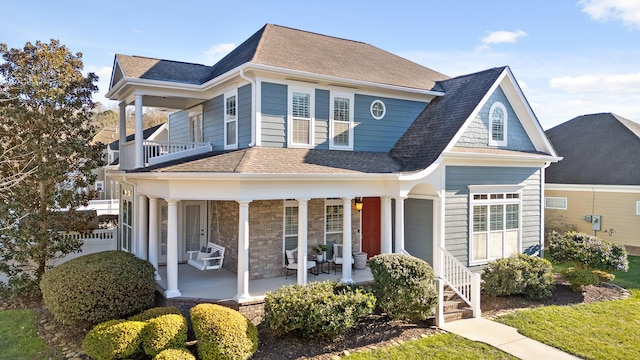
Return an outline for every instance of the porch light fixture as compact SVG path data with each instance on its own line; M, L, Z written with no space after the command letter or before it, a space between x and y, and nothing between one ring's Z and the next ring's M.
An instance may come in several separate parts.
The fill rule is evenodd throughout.
M354 204L357 211L361 211L363 207L363 201L362 197L356 197L354 201Z

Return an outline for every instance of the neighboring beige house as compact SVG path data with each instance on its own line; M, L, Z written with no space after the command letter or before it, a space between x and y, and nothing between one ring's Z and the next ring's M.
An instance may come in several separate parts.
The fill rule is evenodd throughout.
M546 172L545 201L545 232L573 230L595 235L603 239L626 246L627 250L632 253L640 254L640 167L637 162L640 157L640 124L611 113L603 113L580 116L546 131L548 137L563 160L550 166Z
M120 127L117 125L107 125L92 138L91 145L99 143L106 144L105 157L104 159L107 166L111 165L118 157L118 151L117 146L114 151L110 146L112 143L117 142L120 137ZM96 200L101 200L118 199L118 193L112 193L112 188L105 177L105 169L101 167L92 171L97 174L97 178L94 184L94 188L98 193ZM134 128L127 128L125 132L126 135L133 134L135 130Z

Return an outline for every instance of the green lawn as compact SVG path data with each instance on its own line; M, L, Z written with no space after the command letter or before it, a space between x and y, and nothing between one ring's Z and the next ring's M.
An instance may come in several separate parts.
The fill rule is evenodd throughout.
M518 359L500 350L485 344L471 341L453 334L437 334L423 339L407 342L403 345L387 347L364 353L355 353L343 358L349 360L363 360L372 359L395 360L426 359L434 359L453 360L458 359L462 360L473 359Z
M55 354L47 347L45 342L38 336L36 323L38 318L37 313L32 310L6 310L0 312L0 358L4 359L33 360L56 359Z

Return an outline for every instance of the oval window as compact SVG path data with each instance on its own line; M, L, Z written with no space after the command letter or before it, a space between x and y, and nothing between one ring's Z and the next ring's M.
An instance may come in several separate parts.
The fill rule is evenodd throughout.
M371 105L370 110L371 114L374 119L379 120L383 118L385 116L386 110L385 104L380 100L374 100Z

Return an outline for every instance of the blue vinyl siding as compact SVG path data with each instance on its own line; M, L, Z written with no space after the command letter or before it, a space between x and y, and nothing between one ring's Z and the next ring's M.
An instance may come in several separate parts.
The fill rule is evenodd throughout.
M261 138L262 146L267 147L276 147L281 148L286 147L286 130L287 108L287 86L285 85L261 82Z
M535 151L535 148L510 104L502 89L498 87L482 108L456 144L456 146L463 147L499 148L504 149L524 151ZM492 104L498 101L505 105L507 112L507 145L498 147L488 145L489 137L489 111Z
M423 110L428 103L422 102L387 98L356 94L354 108L355 117L354 140L354 151L388 152ZM372 117L370 111L371 103L377 99L382 100L386 107L386 114L381 120L377 120Z
M224 95L219 95L203 104L203 138L205 142L211 142L213 150L220 150L224 149L224 119L223 115L224 111Z
M315 94L315 119L314 142L316 149L322 149L326 150L329 149L329 143L328 139L329 129L330 94L328 90L324 90L316 89Z
M239 148L246 148L251 142L251 115L252 107L251 103L252 99L251 94L251 84L246 85L238 88L238 137L238 144Z
M412 255L426 261L433 266L433 201L424 199L412 199L410 198L405 200L404 204L405 210L405 227L404 232L405 238L404 242L406 251Z
M469 262L469 192L468 185L503 185L524 184L525 186L522 192L521 214L522 221L520 229L521 233L521 248L524 253L535 254L540 250L541 230L541 210L540 206L541 196L541 177L539 168L504 167L456 166L446 166L445 224L445 247L449 252L465 265Z
M169 115L168 125L169 131L169 141L189 141L188 126L188 112L183 110Z

